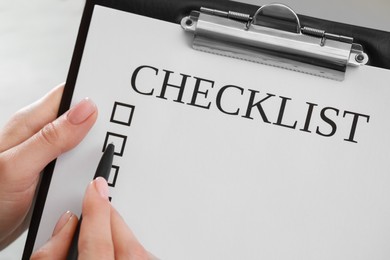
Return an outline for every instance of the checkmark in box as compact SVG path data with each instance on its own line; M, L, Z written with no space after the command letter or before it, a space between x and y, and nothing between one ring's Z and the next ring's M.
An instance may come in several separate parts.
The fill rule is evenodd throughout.
M112 166L109 177L108 181L108 185L111 187L115 187L116 182L119 171L119 166L113 165Z
M123 125L130 126L132 119L135 107L131 105L123 103L117 102L115 102L113 108L110 120L111 123L114 123Z
M115 147L114 154L114 155L123 156L124 151L127 139L127 136L114 133L110 132L107 132L104 143L102 152L103 151L104 152L108 144L113 143Z

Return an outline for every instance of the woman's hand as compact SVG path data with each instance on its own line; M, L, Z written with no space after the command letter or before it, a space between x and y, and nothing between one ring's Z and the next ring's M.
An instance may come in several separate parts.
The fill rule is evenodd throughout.
M79 259L83 260L96 259L108 260L117 259L140 260L147 259L157 259L148 253L138 241L116 210L111 205L108 199L108 187L107 183L103 178L99 177L89 184L84 197L82 210L83 214L83 218L80 231L78 248L79 254ZM66 259L67 254L77 225L77 217L67 211L59 220L54 230L52 238L41 248L33 254L31 259L35 260L52 259Z
M97 107L88 99L83 100L63 115L56 119L59 105L63 90L63 85L57 87L40 100L16 113L0 132L0 246L1 250L16 238L27 228L29 221L29 213L41 171L49 162L78 144L84 137L93 125L97 117ZM75 218L69 223L76 223Z

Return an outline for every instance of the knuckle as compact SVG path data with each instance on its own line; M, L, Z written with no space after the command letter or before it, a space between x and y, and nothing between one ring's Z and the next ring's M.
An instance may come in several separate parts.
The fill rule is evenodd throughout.
M39 135L44 142L50 145L55 145L58 141L60 137L58 127L52 122L43 127L40 131L40 135Z
M10 121L11 125L16 126L21 129L16 129L17 131L24 132L36 132L40 129L36 129L35 124L32 124L31 115L30 117L31 112L31 108L29 107L25 107L15 113L13 117L12 117Z

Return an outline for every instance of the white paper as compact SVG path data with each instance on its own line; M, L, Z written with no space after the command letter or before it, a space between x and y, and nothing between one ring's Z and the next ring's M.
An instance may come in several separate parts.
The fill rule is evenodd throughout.
M99 118L90 133L78 147L58 159L50 187L35 246L39 247L48 239L59 216L68 209L80 215L82 198L86 187L92 178L101 155L107 133L127 136L122 156L114 156L114 166L119 167L114 188L110 189L113 204L123 216L146 249L162 259L386 259L390 256L390 209L389 140L390 126L387 106L390 96L389 71L370 67L364 67L348 71L344 81L340 82L193 50L190 37L177 25L97 6L94 11L74 93L73 104L85 97L93 98L99 109ZM164 99L160 98L162 85L168 73L169 84L180 85L183 77L187 78L181 102L177 102L179 89L168 85ZM255 101L271 96L261 103L267 123L256 106L247 114L250 95L256 92ZM136 92L132 86L132 77L139 66L149 66L139 70L134 84L140 92L154 94L143 95ZM350 138L355 113L359 113L355 134ZM224 114L217 105L217 93L222 94L220 107L226 112L239 114L235 115ZM111 135L110 140L114 142L117 148L121 146L121 137ZM192 101L197 78L200 83L196 101ZM310 124L306 125L309 106L313 107ZM111 120L115 102L119 102L114 116ZM334 130L334 135L327 137L317 133L330 134ZM132 111L130 126L125 124L130 117ZM224 93L220 90L225 86L229 86ZM278 122L282 110L283 118Z

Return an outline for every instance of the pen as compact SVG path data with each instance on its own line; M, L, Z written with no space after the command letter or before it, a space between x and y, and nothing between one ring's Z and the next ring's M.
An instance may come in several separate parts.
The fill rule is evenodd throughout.
M110 173L111 170L114 153L115 147L113 143L110 143L106 148L101 158L95 173L94 178L95 179L98 177L102 177L106 180L108 180ZM82 220L82 215L81 215L70 246L67 258L67 260L73 260L78 258L78 243L80 228Z

